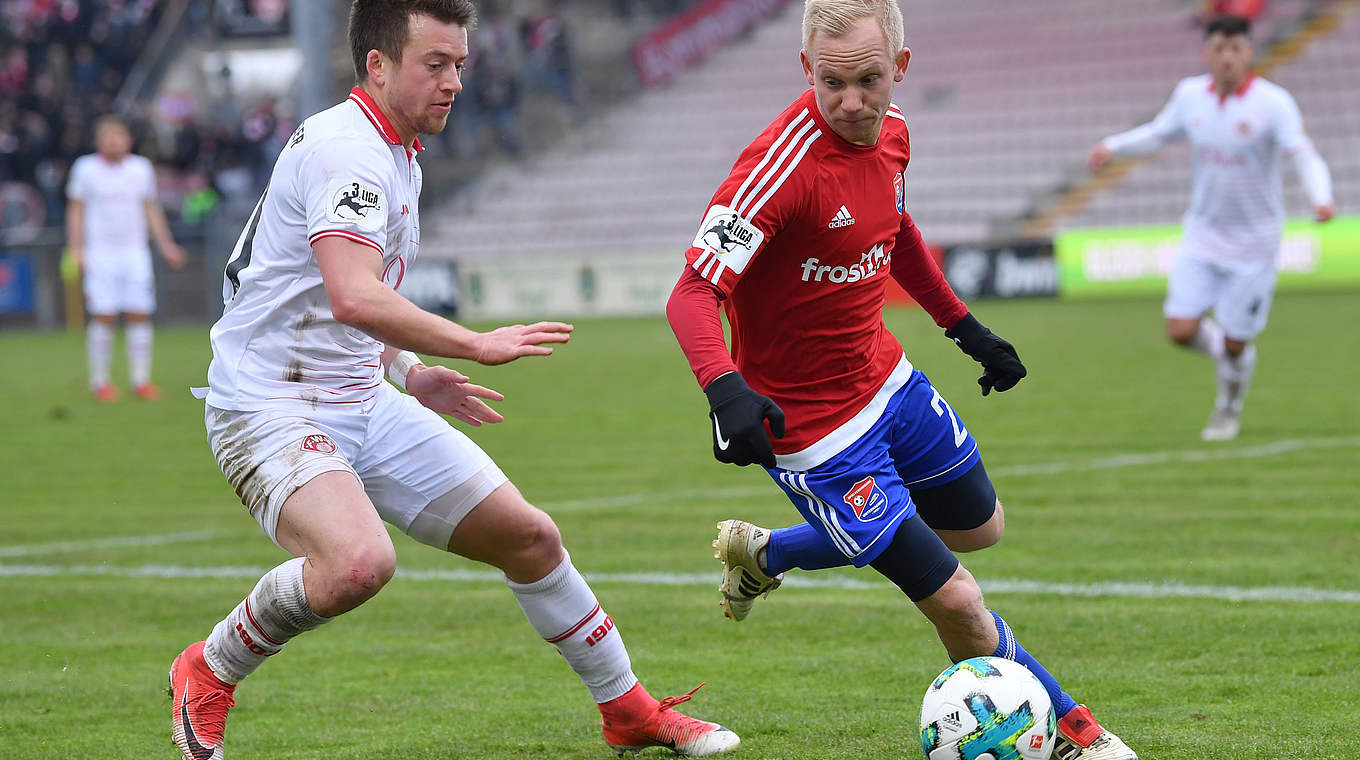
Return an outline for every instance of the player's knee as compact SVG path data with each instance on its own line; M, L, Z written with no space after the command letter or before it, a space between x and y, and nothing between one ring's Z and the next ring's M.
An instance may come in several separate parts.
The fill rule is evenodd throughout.
M374 596L394 575L396 567L395 551L390 543L373 542L370 544L354 547L332 560L329 570L331 590L335 605L346 609L351 608Z
M511 577L545 575L558 565L564 555L560 533L552 518L537 508L529 507L530 510L507 538L505 548L497 565Z
M1169 339L1174 342L1180 345L1188 345L1194 340L1199 328L1198 322L1193 320L1168 320L1166 324L1166 332Z
M967 625L967 621L986 613L981 589L972 575L961 565L953 576L929 599L940 613L939 618L933 621L938 625Z
M1225 350L1228 355L1234 357L1239 357L1246 349L1249 342L1243 341L1239 341L1229 338L1225 338L1224 345Z

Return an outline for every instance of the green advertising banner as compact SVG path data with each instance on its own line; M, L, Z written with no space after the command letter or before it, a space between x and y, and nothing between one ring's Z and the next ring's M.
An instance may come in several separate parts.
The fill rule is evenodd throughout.
M1180 251L1181 241L1180 225L1170 226L1086 229L1062 232L1055 239L1055 251L1059 272L1059 293L1061 297L1091 297L1158 294L1164 290L1166 279ZM1350 215L1321 225L1310 220L1291 220L1286 224L1281 248L1279 290L1292 290L1360 284L1360 217Z

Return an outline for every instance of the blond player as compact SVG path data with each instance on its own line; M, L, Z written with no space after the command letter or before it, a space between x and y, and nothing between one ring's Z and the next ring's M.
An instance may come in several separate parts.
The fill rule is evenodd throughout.
M150 319L155 307L155 289L147 230L155 237L159 252L174 269L184 266L185 254L174 241L156 195L153 166L145 157L131 153L133 141L129 126L116 116L104 116L95 122L96 153L80 157L73 163L68 183L66 225L68 249L82 272L86 308L91 316L87 329L87 353L90 388L97 400L109 402L119 397L109 375L114 331L119 313L125 315L127 348L131 387L138 397L153 401L161 395L151 380L153 329Z
M1174 341L1215 360L1218 394L1215 407L1201 435L1205 440L1225 440L1237 437L1243 404L1258 359L1254 339L1265 328L1273 297L1285 213L1280 169L1283 157L1291 159L1313 205L1317 222L1326 222L1335 215L1329 171L1303 129L1300 112L1289 92L1249 70L1253 54L1248 20L1220 14L1206 24L1203 54L1211 73L1181 80L1165 107L1152 122L1104 139L1091 150L1088 161L1093 172L1115 157L1152 154L1176 139L1187 139L1192 147L1193 180L1190 206L1183 218L1183 247L1169 279L1164 309L1167 334Z
M279 155L268 187L242 233L225 273L226 310L211 332L213 358L205 391L207 436L221 469L266 534L293 557L272 570L200 641L188 646L171 664L172 735L186 760L219 759L235 686L294 638L368 601L392 578L397 560L384 520L425 544L498 567L533 630L554 646L583 682L602 713L604 740L619 753L656 745L698 757L728 751L740 743L734 732L672 710L690 695L656 700L638 683L618 628L569 559L552 518L530 504L480 448L436 413L448 414L474 426L502 421L485 401L502 397L450 368L424 366L411 351L494 365L552 353L551 344L567 342L572 327L556 322L509 326L481 334L418 308L396 292L419 247L420 135L442 131L461 83L475 11L469 0L355 0L348 32L358 84L343 103L306 119Z

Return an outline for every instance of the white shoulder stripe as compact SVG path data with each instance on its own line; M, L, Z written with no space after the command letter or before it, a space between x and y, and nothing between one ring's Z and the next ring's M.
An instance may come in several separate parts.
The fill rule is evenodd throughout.
M707 279L711 279L710 274L714 267L719 264L719 258L715 256L711 258L700 272L701 276Z
M722 274L728 267L719 259L715 258L716 266L713 270L709 279L714 285L718 284Z
M805 121L811 123L808 110L804 109L800 114L791 121L777 139L773 142L763 158L750 173L736 192L729 207L737 209L749 185L760 173L788 137Z
M798 165L812 144L821 136L822 132L818 129L806 138L799 151L778 179L750 210L747 218L754 218L765 204L782 185L788 177Z
M886 116L895 118L900 120L905 123L906 121L905 117L900 112L890 108L886 113Z
M809 120L794 136L764 174L758 183L752 187L749 194L735 208L739 214L748 219L753 218L754 214L749 208L753 199L774 176L784 164L787 159L807 133L815 126L815 122ZM788 176L786 171L784 176Z

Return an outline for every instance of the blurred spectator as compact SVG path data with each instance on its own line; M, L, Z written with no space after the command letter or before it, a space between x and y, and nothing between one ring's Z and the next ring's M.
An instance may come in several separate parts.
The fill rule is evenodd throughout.
M1227 14L1241 17L1254 22L1262 13L1266 4L1266 0L1204 0L1199 18L1199 23L1204 23L1215 15Z
M521 22L521 38L525 53L525 67L527 77L534 87L554 94L576 115L579 110L574 93L573 78L572 50L566 25L554 10L545 10L524 18Z

